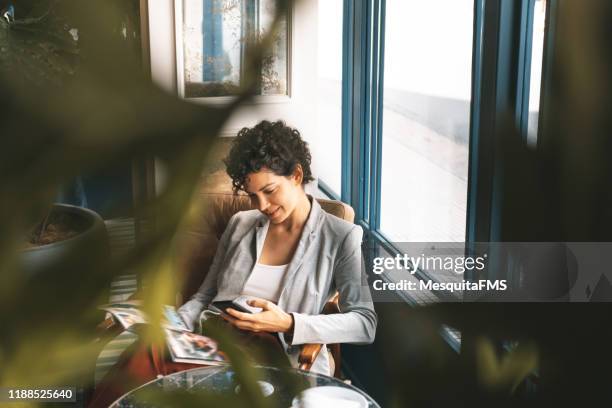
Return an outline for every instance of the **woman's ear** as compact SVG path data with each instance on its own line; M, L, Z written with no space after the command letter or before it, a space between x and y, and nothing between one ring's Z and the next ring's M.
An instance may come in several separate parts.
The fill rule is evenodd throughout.
M292 179L295 181L296 185L302 185L303 177L303 170L301 165L300 164L296 164L295 168L292 175Z

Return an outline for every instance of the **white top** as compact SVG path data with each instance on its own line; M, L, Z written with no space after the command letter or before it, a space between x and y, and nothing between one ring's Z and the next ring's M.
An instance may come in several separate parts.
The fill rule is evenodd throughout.
M243 289L241 294L265 299L277 303L282 290L282 282L289 264L281 265L268 265L256 263Z

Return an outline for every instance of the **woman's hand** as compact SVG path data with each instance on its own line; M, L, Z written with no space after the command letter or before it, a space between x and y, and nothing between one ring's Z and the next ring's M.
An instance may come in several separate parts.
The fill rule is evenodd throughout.
M246 302L251 306L262 308L263 310L258 313L243 313L231 308L225 310L230 316L223 314L223 318L236 327L243 330L247 330L255 332L280 332L284 333L292 331L293 327L293 319L291 315L285 312L275 304L269 301L262 299L253 299Z

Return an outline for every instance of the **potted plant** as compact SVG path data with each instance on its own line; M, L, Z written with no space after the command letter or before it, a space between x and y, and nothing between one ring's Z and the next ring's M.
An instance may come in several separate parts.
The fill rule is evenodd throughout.
M109 245L105 225L101 217L92 210L76 206L56 203L52 206L42 222L41 222L30 232L20 257L22 271L29 277L34 277L48 270L54 266L75 269L85 269L90 268L92 259L104 260L109 258Z

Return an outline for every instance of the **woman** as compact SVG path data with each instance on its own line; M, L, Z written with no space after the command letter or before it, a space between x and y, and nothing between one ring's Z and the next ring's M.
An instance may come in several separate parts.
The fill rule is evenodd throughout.
M301 138L298 131L287 126L282 121L272 122L264 121L252 128L243 128L235 139L225 163L235 192L244 191L249 195L254 210L236 213L230 220L220 242L212 265L198 292L178 310L186 321L195 322L203 311L212 301L231 300L240 295L252 296L250 306L262 308L262 312L250 314L228 308L226 320L239 329L256 332L279 333L279 338L292 363L296 366L301 344L310 343L371 343L374 339L377 321L362 264L361 251L362 229L323 211L317 201L305 193L304 185L313 180L310 167L311 158L307 145ZM331 374L325 346L312 367L312 371ZM322 315L323 306L338 291L341 314Z

